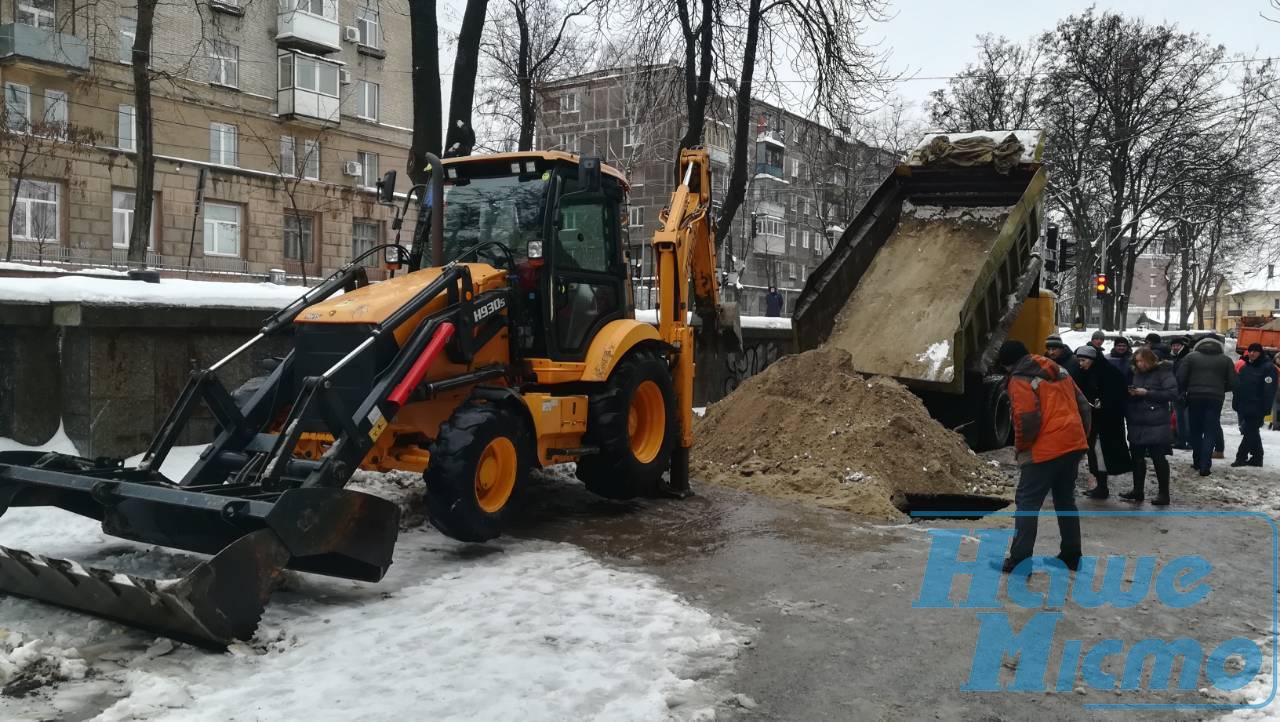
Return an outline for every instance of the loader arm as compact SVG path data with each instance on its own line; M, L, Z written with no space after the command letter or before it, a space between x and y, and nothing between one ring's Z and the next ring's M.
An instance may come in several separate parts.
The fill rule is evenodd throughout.
M651 242L656 263L656 272L659 289L658 330L662 339L673 348L673 379L677 402L680 437L671 467L671 488L676 491L687 490L689 451L693 441L692 426L694 363L694 330L689 321L689 310L696 310L702 318L715 318L721 307L716 280L713 219L711 213L711 175L709 157L706 149L681 149L677 172L680 181L661 217L663 227L655 233Z

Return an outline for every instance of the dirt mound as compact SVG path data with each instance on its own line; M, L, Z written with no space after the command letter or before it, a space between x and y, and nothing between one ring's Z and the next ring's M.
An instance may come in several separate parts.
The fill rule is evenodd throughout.
M890 518L902 516L889 500L892 492L936 493L1005 492L1003 475L970 451L961 437L933 421L919 399L897 382L883 377L865 377L854 371L847 351L824 347L781 359L745 382L724 399L708 407L706 415L695 423L694 467L703 479L775 497L807 501L860 514Z

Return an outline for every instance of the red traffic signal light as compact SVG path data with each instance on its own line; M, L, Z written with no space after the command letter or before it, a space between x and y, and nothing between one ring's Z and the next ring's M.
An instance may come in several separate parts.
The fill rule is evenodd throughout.
M1098 274L1095 279L1095 284L1097 295L1101 297L1105 296L1108 288L1107 283L1107 276L1104 274Z

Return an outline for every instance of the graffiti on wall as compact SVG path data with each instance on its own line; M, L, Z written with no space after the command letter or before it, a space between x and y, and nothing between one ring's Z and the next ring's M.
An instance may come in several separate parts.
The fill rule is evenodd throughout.
M781 344L773 340L763 340L752 341L747 338L741 351L731 352L725 355L725 375L720 398L728 395L744 381L762 371L769 365L785 354Z

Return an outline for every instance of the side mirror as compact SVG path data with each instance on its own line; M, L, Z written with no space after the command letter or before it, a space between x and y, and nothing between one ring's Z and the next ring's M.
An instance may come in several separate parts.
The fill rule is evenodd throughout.
M389 205L394 205L394 196L397 178L397 172L389 169L377 183L377 194L379 203Z
M601 188L601 160L597 157L584 157L580 158L578 170L578 182L579 190L588 193L597 193Z

